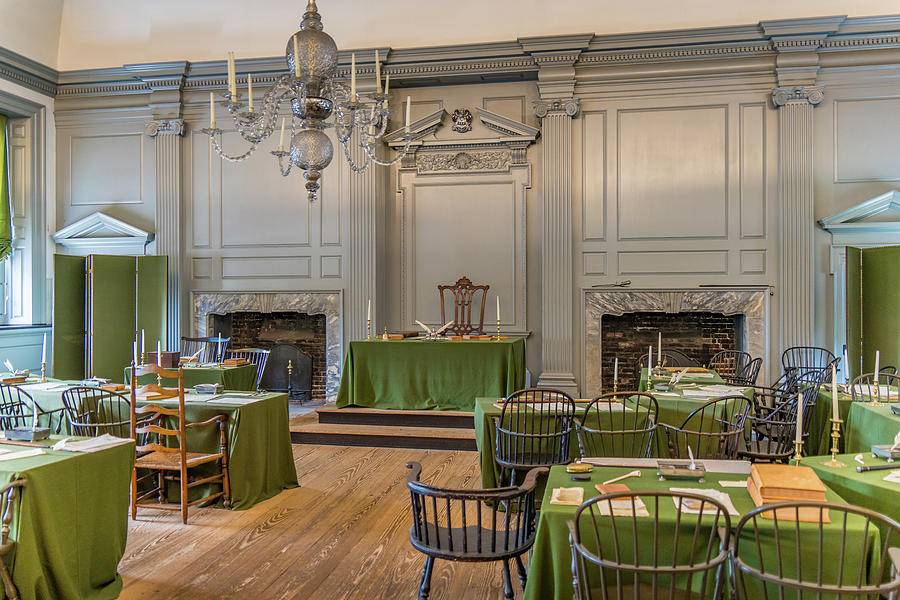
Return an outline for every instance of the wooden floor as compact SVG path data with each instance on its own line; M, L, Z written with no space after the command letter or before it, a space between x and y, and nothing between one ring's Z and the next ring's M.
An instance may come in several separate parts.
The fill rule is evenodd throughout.
M243 512L208 508L195 509L185 527L177 514L146 510L130 521L125 555L118 568L124 579L123 600L154 598L203 600L225 598L288 599L414 599L425 556L413 550L407 536L411 524L409 495L405 486L405 461L416 460L423 464L422 480L455 487L480 487L480 473L475 452L299 445L292 446L301 487L284 492ZM437 560L432 578L432 599L473 600L502 598L502 564L452 563ZM523 596L516 581L516 598Z

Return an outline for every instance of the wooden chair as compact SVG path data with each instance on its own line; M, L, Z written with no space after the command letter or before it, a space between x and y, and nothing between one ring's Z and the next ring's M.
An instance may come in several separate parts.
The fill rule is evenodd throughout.
M564 392L547 388L530 388L516 391L504 400L500 417L494 417L495 431L495 461L501 469L500 485L506 480L505 474L509 474L510 485L514 485L517 472L529 470L535 467L546 467L570 463L569 451L574 425L575 404L573 399Z
M222 363L227 355L228 347L231 337L211 337L207 339L210 346L211 360L208 362Z
M213 362L215 351L208 338L200 338L186 337L182 336L181 341L180 356L187 358L199 353L197 360L201 363L206 363Z
M900 389L900 375L886 373L882 371L877 378L874 373L863 374L855 378L849 388L853 402L897 402Z
M698 361L677 350L664 350L662 353L663 366L674 367L697 367L701 366ZM648 355L644 354L639 358L638 365L638 371L643 368L647 368L648 359ZM658 353L654 349L653 364L655 368L658 361Z
M48 426L52 427L54 415L58 416L55 432L59 433L61 426L62 412L66 409L62 408L46 411L42 409L28 392L21 388L14 385L0 384L0 429L6 430L21 427L31 427L33 423L33 411L37 411L38 417L46 416L48 420Z
M750 401L742 395L730 395L712 399L692 412L679 428L662 422L659 426L665 434L670 458L689 458L687 448L691 448L694 458L724 459L735 459L743 436L745 420L750 410Z
M124 438L130 437L130 403L128 397L124 394L93 387L73 387L64 391L62 396L68 427L68 431L71 435L93 437L107 434Z
M793 455L797 421L797 395L791 394L783 397L775 406L773 410L768 411L762 416L752 415L748 416L750 427L745 429L745 439L738 453L738 457L748 459L754 462L788 462ZM804 430L808 430L808 419L804 423Z
M422 573L418 593L419 600L428 600L433 566L435 558L453 561L482 562L502 561L504 570L504 598L514 598L510 573L509 559L515 559L520 582L524 590L527 575L520 556L533 546L536 531L534 491L538 476L547 472L545 468L532 469L527 475L522 485L492 489L447 489L420 483L421 466L417 461L405 464L408 470L407 485L411 494L413 522L409 537L414 548L427 556ZM500 512L501 506L506 508L505 512Z
M132 366L132 381L145 374L153 374L165 378L178 378L177 409L169 408L152 403L138 406L137 387L132 385L130 425L131 436L136 442L137 457L132 477L131 514L135 520L138 506L169 510L181 510L183 523L187 523L188 507L222 497L226 508L230 505L230 488L225 415L219 415L202 422L188 423L185 416L183 368L168 370L152 365ZM219 434L219 452L211 453L189 452L187 446L187 431L207 426L217 426ZM223 490L193 501L189 500L189 490L197 486L219 482ZM189 472L197 467L217 461L221 464L221 472L211 475L202 474L191 478ZM177 482L181 490L178 504L167 502L167 485L169 481ZM138 482L152 479L153 474L157 475L156 485L148 491L138 491ZM150 470L150 475L138 478L137 469ZM154 384L143 388L154 392L158 389ZM176 427L169 425L174 421ZM155 494L156 500L150 500Z
M835 360L834 354L829 350L825 348L810 346L797 346L786 349L783 353L781 360L785 372L795 368L807 369L814 368L830 368L830 364Z
M229 351L228 358L236 359L242 359L246 360L257 367L256 380L256 389L258 390L259 386L269 354L269 350L253 348L246 348Z
M726 587L730 536L730 518L724 505L706 496L662 490L645 490L636 492L620 492L598 496L582 504L575 512L574 519L568 522L573 574L574 597L580 600L637 599L663 599L676 600L721 598ZM643 501L650 517L638 517L635 508L637 496ZM671 510L677 510L674 524L659 520ZM682 505L698 507L698 514L683 513L680 509ZM671 536L672 544L660 542L660 535Z
M896 598L900 592L900 525L892 519L866 508L843 504L807 501L803 502L783 502L764 505L745 514L736 525L732 559L736 592L739 600L763 600L789 598L865 599ZM871 551L869 534L874 531L881 531L881 545L874 558ZM816 515L814 522L799 523L797 517L801 509ZM862 535L848 535L848 522L861 526ZM833 527L840 525L840 532L824 531L826 514ZM762 545L759 540L770 540Z
M19 507L21 491L26 487L26 479L15 479L0 487L0 513L2 517L0 529L0 577L3 583L6 597L11 600L18 600L19 594L4 560L15 548L16 540L10 541L10 533L13 528L13 521L17 518Z
M657 422L658 406L656 399L650 394L630 391L604 394L592 400L587 406L582 420L575 419L579 449L582 457L596 457L603 456L640 458L650 456L654 434Z
M755 385L762 362L761 358L753 359L749 353L735 350L727 350L716 353L709 362L709 368L716 371L727 384L750 386Z
M449 292L453 300L453 324L446 331L455 335L484 334L484 315L486 295L489 285L474 285L467 277L463 276L454 285L438 285L440 300L442 325L447 323L445 308L445 292ZM473 318L473 310L478 310L477 326Z

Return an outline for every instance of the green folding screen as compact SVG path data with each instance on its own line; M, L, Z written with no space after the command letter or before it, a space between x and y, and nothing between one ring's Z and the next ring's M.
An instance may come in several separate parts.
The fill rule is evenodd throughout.
M880 351L881 365L900 366L900 266L900 245L874 248L847 248L847 325L848 357L851 367L851 377L874 370L875 352Z
M167 281L167 256L144 256L140 257L93 255L83 258L57 255L54 289L54 377L69 379L95 376L121 381L125 367L130 363L136 336L144 328L146 351L155 351L157 341L161 339L165 348Z

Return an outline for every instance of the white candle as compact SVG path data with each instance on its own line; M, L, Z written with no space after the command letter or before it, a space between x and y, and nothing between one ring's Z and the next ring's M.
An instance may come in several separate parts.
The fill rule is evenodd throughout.
M42 344L41 364L46 364L46 344L47 340L46 333L44 333L43 335Z
M351 102L355 101L357 95L356 80L356 69L355 52L351 56Z
M838 393L836 379L836 368L834 364L832 364L832 386L831 384L832 392L833 420L837 421L840 418L838 396Z
M874 373L877 384L879 378L880 368L880 351L876 349L875 360L875 364Z
M377 49L375 51L375 66L376 88L376 93L381 93L381 74L379 57L379 53Z
M798 392L797 403L797 417L795 437L795 442L802 442L803 420L803 396L802 392Z
M411 101L408 95L406 103L405 126L405 132L409 134L410 124L410 113Z
M648 384L650 380L650 375L652 371L653 348L652 344L649 348L647 368L648 368Z
M657 361L659 365L662 365L662 351L661 334L661 330L658 335L658 361Z
M614 383L617 383L618 377L618 366L619 362L617 357L616 356L614 363Z
M157 346L157 366L160 367L161 365L161 343L158 339Z
M215 112L214 93L210 91L209 97L210 95L210 129L215 129Z
M235 99L236 93L236 73L234 56L234 52L229 52L230 75L229 80L229 90L232 97L232 101L236 100Z
M298 39L295 34L292 39L293 40L294 62L294 73L295 77L300 78L300 68L298 54Z
M387 96L389 91L389 86L390 76L388 72L385 77L385 83L384 92L385 96ZM387 99L385 99L385 102L387 102Z
M251 114L253 111L253 103L252 80L252 76L248 73L247 77L248 89L249 111Z
M138 344L136 340L133 344L134 348L133 349L133 364L136 365L138 364Z
M497 322L500 323L500 301L499 294L496 298L496 304Z
M371 319L371 299L368 300L367 313L367 320L370 321Z
M848 353L846 346L844 348L844 366L845 384L850 384L850 373L851 375Z
M286 118L284 117L283 116L281 127L281 131L279 147L279 151L283 153L284 144L285 122Z
M142 328L141 333L141 344L140 348L141 352L141 355L143 355L145 351L145 340L144 331Z

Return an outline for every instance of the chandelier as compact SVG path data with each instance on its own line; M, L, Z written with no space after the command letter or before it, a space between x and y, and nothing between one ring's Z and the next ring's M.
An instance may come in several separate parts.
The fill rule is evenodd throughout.
M228 89L220 103L233 118L235 130L250 146L243 154L229 155L223 149L222 141L224 130L215 126L215 94L210 91L210 127L200 130L209 136L216 151L225 161L238 162L249 157L261 142L275 133L282 104L287 103L290 111L288 147L284 146L287 117L282 117L279 149L270 153L276 157L282 175L287 176L295 166L303 171L309 200L315 200L322 172L332 161L334 150L331 140L324 130L332 126L352 171L358 173L366 171L372 163L387 166L397 163L408 152L412 138L410 134L410 100L407 96L404 135L405 143L396 159L384 161L376 157L376 143L385 134L390 112L388 98L389 74L382 93L379 56L375 50L375 93L364 94L357 92L355 54L351 57L351 84L349 89L337 79L338 51L334 39L323 31L322 21L314 0L309 0L299 30L288 40L285 55L289 72L277 77L273 85L263 96L261 106L254 107L251 74L247 75L247 103L243 102L237 89L233 52L228 55ZM361 160L354 160L351 150L354 145L362 149Z

